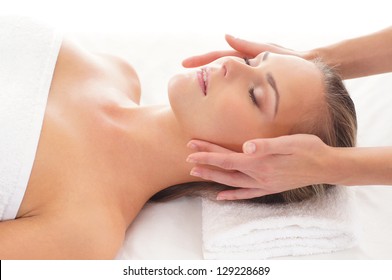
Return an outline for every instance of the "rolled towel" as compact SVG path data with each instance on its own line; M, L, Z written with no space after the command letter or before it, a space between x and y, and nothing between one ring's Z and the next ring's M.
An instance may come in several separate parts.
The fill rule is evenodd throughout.
M202 216L203 254L205 259L266 259L274 257L295 256L328 253L353 247L357 241L357 226L352 207L353 193L341 186L329 191L321 198L314 198L297 203L277 204L258 204L250 202L242 202L214 201L207 198L202 198Z

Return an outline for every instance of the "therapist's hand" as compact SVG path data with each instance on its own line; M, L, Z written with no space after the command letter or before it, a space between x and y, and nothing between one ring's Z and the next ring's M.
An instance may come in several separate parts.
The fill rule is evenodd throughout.
M187 161L196 164L191 173L192 175L238 188L238 189L219 192L217 199L224 200L246 199L281 192L300 187L318 183L328 183L336 173L329 167L334 166L332 159L332 149L316 136L312 135L299 134L274 138L249 140L243 146L243 153L237 153L207 142L196 140L188 142L188 146L196 151L189 156Z
M298 56L306 59L310 59L314 56L309 52L301 52L288 49L274 44L268 43L257 43L240 39L226 34L225 38L227 42L234 50L216 51L212 52L201 55L195 56L185 59L182 63L184 67L198 67L209 63L221 57L228 56L232 56L245 57L252 58L265 51L281 54L285 54Z

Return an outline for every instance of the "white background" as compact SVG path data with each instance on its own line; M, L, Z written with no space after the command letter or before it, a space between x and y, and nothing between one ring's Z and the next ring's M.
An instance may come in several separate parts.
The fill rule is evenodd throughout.
M310 48L335 42L338 40L370 33L391 25L392 19L390 1L373 0L359 1L333 1L329 0L317 1L250 0L224 1L202 0L191 1L183 0L164 0L158 1L148 0L126 1L115 0L107 1L91 0L87 1L79 0L50 1L38 0L14 0L0 1L0 13L32 16L50 22L66 32L109 33L117 33L128 34L143 33L147 36L166 36L169 43L171 34L187 34L183 42L191 45L195 42L184 42L193 36L189 34L197 34L197 38L209 38L216 37L216 49L227 48L222 36L226 33L258 41L273 42L295 49ZM196 46L186 51L179 52L180 57L193 54L196 50L200 52L212 49L203 49L203 44L198 42ZM136 68L141 71L141 78L147 80L148 75L143 73L143 65L141 60L135 59ZM180 50L183 46L172 46ZM168 74L161 81L167 81ZM359 105L359 111L364 107ZM207 48L212 48L210 43Z
M202 32L231 33L240 35L257 32L261 34L265 31L273 31L287 35L295 33L311 34L337 32L345 36L352 34L367 33L391 24L391 14L386 0L361 1L340 1L330 0L326 1L288 0L228 0L224 1L204 0L189 1L185 0L106 0L102 1L98 0L7 0L1 2L0 13L16 13L26 15L33 15L55 23L69 31L119 31L164 32L179 32L183 31Z

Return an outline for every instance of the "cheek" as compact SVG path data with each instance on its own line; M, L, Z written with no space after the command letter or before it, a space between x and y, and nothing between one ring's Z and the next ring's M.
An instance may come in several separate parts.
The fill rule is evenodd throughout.
M214 113L211 117L212 123L210 126L210 135L213 135L213 139L209 140L227 146L240 146L244 142L250 139L260 137L261 128L262 126L259 120L255 119L255 113L249 104L245 104L244 100L237 100L233 98L224 103L219 103L219 106L215 106Z
M209 110L208 102L203 102L203 97L201 90L196 83L192 81L192 77L190 77L185 74L181 74L173 77L170 81L168 86L169 102L175 117L182 130L191 138L207 140L210 135L206 131L211 124Z

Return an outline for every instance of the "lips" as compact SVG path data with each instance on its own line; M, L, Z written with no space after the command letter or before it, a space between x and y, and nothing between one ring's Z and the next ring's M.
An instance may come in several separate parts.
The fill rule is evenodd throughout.
M199 84L205 96L207 95L208 77L208 73L206 68L201 68L200 71L197 72L197 76L198 78Z

